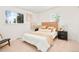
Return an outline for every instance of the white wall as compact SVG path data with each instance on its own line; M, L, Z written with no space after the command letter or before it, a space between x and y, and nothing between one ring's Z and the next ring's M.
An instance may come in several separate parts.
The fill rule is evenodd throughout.
M58 7L54 9L52 9L43 13L37 14L38 16L37 17L38 21L36 19L36 22L39 22L39 23L45 20L49 20L52 19L52 15L57 14L62 17L60 17L60 22L59 23L64 25L66 31L67 29L68 33L68 38L71 39L79 41L79 8L77 7Z
M24 33L30 31L30 26L28 18L28 14L32 14L34 13L21 9L20 9L16 7L0 7L0 31L3 35L4 37L8 37L13 38L11 39L17 38ZM24 14L24 23L22 24L5 24L4 20L5 22L5 10L10 10L16 12L18 12Z

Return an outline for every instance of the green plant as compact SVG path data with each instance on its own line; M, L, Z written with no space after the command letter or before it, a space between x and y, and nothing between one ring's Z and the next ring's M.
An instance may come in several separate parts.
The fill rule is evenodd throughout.
M60 16L56 15L53 15L53 18L57 20L59 20Z

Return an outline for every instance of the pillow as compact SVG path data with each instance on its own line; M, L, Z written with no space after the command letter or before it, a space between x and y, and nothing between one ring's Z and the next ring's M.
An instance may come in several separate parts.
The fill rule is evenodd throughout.
M48 29L53 29L54 27L49 26Z
M55 33L56 29L56 28L54 28L53 30Z
M51 30L51 32L54 31L56 31L56 28L54 27L48 27L47 29Z
M39 31L44 32L51 32L51 30L47 29L39 29Z
M42 29L46 29L48 27L46 26L41 26Z

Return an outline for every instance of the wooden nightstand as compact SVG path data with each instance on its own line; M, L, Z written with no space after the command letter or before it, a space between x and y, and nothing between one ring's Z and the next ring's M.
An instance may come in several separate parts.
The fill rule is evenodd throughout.
M68 40L68 35L67 31L58 31L58 38L64 40Z

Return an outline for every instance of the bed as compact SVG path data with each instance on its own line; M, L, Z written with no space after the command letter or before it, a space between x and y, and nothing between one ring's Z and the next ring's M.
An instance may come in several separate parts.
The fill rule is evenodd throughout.
M50 30L48 30L52 28L50 27L55 27L57 30L57 23L55 22L42 22L42 26L45 27L43 26L47 26L49 29L45 28L39 29L39 30L34 32L24 33L22 37L22 40L27 42L37 47L37 50L44 51L42 52L48 51L48 48L50 48L54 40L54 39L57 35L57 31L55 29L54 31Z

